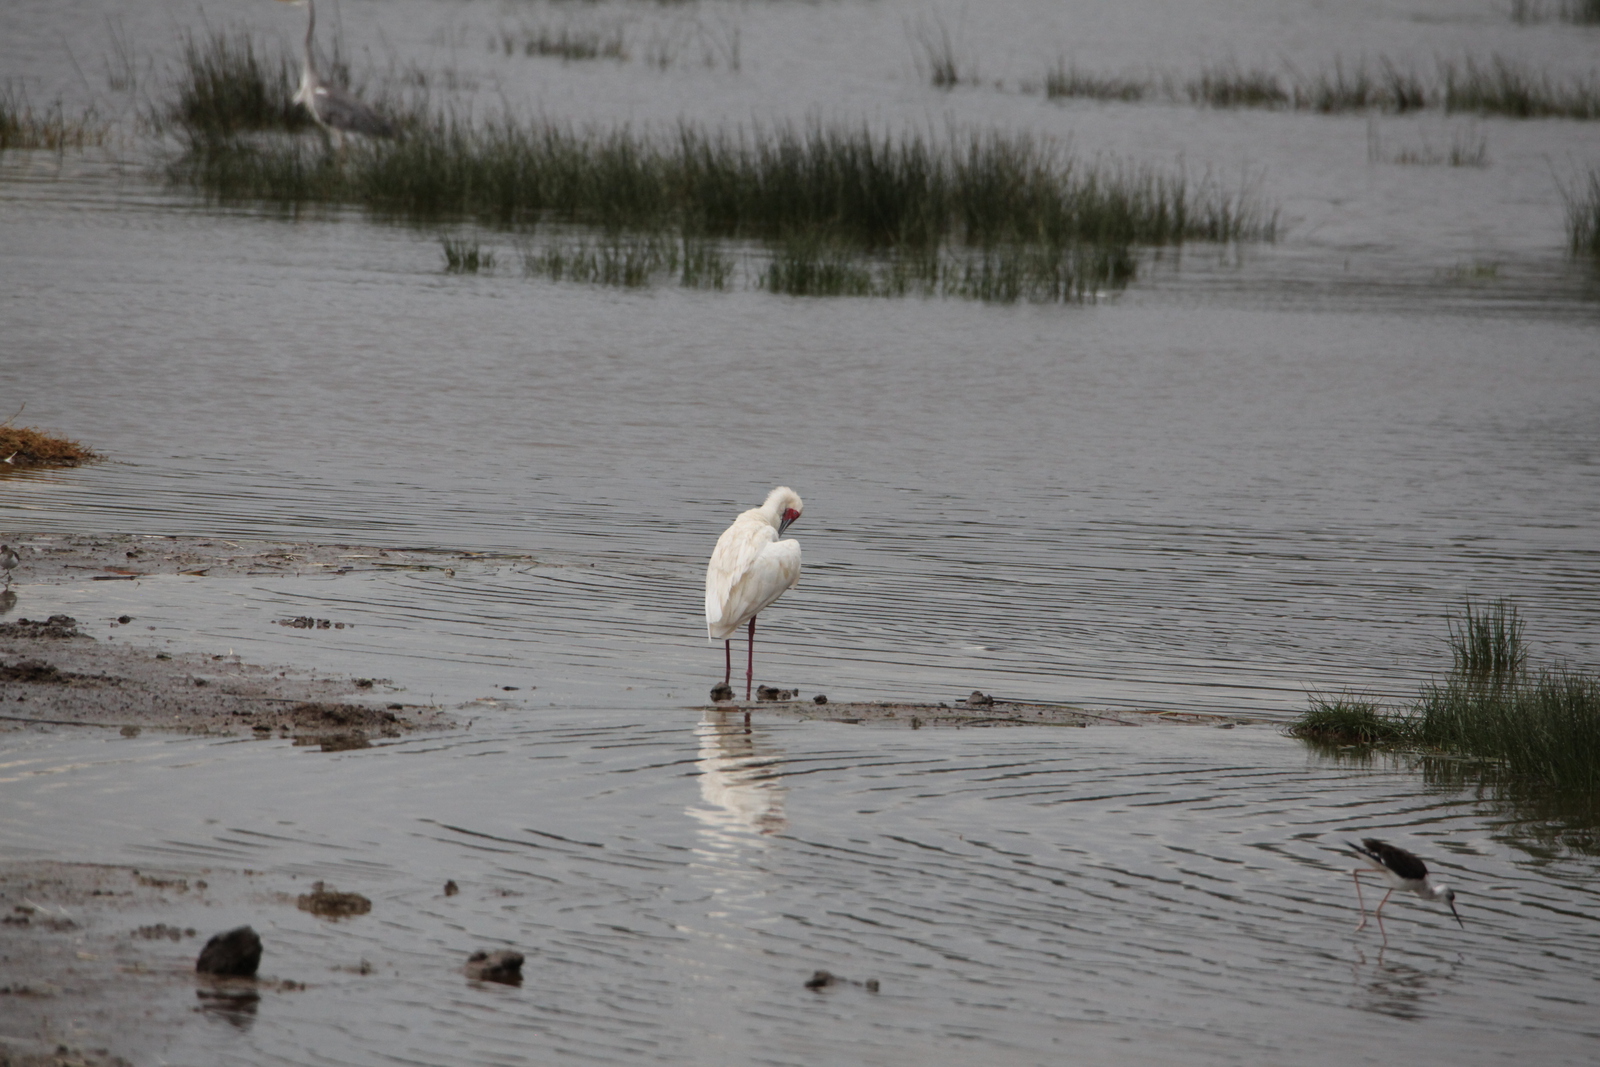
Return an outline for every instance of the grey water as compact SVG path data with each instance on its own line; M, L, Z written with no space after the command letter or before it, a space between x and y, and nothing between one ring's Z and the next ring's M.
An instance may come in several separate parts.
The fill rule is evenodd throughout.
M511 553L444 572L18 584L17 615L67 611L96 636L384 679L389 690L459 708L470 730L339 754L202 739L3 734L0 845L9 856L257 870L275 893L322 877L375 898L374 915L332 927L288 907L266 908L282 968L316 992L271 998L247 1029L220 1022L137 1039L167 1062L1045 1062L1335 1062L1439 1053L1458 1063L1592 1061L1597 969L1593 858L1556 852L1505 806L1397 767L1325 763L1269 727L915 732L759 720L750 734L692 711L722 667L698 619L703 561L722 526L781 481L805 496L803 584L761 618L761 679L845 699L951 699L976 688L1019 698L1289 718L1314 690L1401 696L1448 664L1443 616L1467 597L1516 599L1538 658L1594 665L1600 622L1600 280L1565 257L1561 183L1600 158L1600 125L1567 121L1196 109L1185 103L1052 103L1027 86L1060 57L1097 71L1177 71L1223 61L1314 70L1337 59L1507 55L1563 77L1590 70L1600 29L1515 22L1495 3L940 4L347 0L322 9L366 85L427 85L442 105L612 127L839 121L890 129L1025 129L1097 153L1249 185L1283 211L1277 243L1147 255L1131 288L1084 306L994 306L951 300L789 299L754 291L612 290L523 278L510 234L382 225L357 214L218 209L164 185L140 113L162 99L185 27L243 28L292 48L304 23L290 4L141 2L9 3L0 14L0 76L37 104L94 105L115 131L107 149L0 155L0 413L83 440L112 458L78 471L0 475L0 530L294 539ZM1337 842L1364 832L1410 844L1461 886L1466 931L1415 898L1391 904L1391 946L1351 935L1354 897ZM489 48L497 31L587 22L624 28L628 60L562 63ZM531 953L521 990L468 989L451 970L464 951L503 942ZM1373 159L1368 146L1445 145L1463 130L1486 138L1487 167L1402 166ZM917 42L942 26L980 78L946 93L929 86ZM440 233L466 232L498 251L502 267L479 276L444 273ZM810 994L799 983L816 967L883 984ZM339 631L292 631L275 620L309 613L351 624ZM334 970L367 956L385 981Z

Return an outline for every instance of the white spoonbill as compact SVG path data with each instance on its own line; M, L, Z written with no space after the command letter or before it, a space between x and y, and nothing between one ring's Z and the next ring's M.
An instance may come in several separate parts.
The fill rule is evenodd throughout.
M708 565L705 604L709 639L725 641L725 688L731 685L731 635L748 622L749 656L747 666L747 701L753 684L755 616L798 582L801 569L801 548L796 540L778 540L788 527L801 516L803 505L797 492L782 486L772 489L762 506L743 512L719 538Z

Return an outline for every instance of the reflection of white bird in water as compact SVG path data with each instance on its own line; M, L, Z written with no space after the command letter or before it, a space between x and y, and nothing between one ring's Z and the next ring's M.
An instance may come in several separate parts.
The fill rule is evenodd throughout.
M313 56L313 37L315 26L314 0L283 0L297 5L304 4L308 9L308 24L302 52L302 70L300 83L293 101L304 106L316 123L331 133L342 148L344 133L355 133L367 136L391 137L396 134L395 127L388 119L347 91L323 81L316 71Z
M743 512L719 538L709 563L706 580L706 613L709 639L725 641L725 674L723 686L731 697L731 635L748 622L749 656L747 667L747 701L752 687L755 616L798 582L801 568L801 550L797 540L778 540L791 523L800 518L803 505L800 497L791 488L779 487L770 491L763 506Z
M1386 879L1391 887L1373 914L1386 938L1381 917L1381 910L1396 889L1414 892L1425 900L1446 902L1459 924L1465 929L1454 904L1455 894L1448 886L1433 883L1424 862L1413 853L1378 839L1364 838L1360 846L1347 841L1348 846ZM1367 872L1359 868L1351 872L1356 884L1363 919L1355 930L1360 931L1368 922L1361 894L1360 875Z
M20 555L9 545L0 545L0 570L4 570L6 590L10 588L12 577L12 573L18 564Z

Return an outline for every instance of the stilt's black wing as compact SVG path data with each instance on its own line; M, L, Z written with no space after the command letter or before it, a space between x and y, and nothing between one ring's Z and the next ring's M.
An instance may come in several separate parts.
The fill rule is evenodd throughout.
M1427 869L1423 861L1409 851L1389 844L1379 839L1365 838L1359 851L1374 858L1402 879L1415 880L1423 879L1427 874Z

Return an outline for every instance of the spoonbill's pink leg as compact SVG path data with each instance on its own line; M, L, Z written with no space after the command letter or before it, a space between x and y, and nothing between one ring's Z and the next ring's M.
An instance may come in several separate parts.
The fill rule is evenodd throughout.
M731 638L725 642L725 667L724 686L731 688Z
M751 692L753 680L754 637L755 629L755 619L753 615L749 622L748 640L749 646L747 669L747 701L751 699Z

